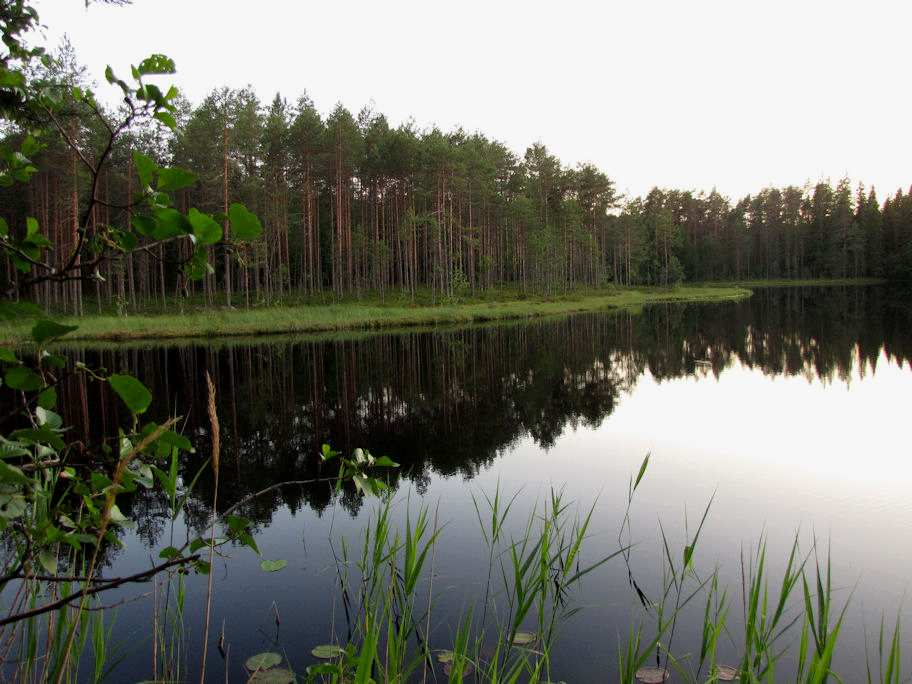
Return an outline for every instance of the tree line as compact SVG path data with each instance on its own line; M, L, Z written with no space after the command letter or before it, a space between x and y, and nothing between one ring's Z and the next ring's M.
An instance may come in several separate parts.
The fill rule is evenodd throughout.
M306 95L291 103L279 95L265 104L249 89L216 88L196 107L181 98L176 110L177 127L128 131L118 141L96 194L91 226L129 226L137 221L132 199L143 190L134 152L193 172L196 181L174 193L174 205L226 216L231 202L242 202L261 217L264 234L250 245L222 244L206 277L194 283L179 268L191 255L187 243L161 244L108 261L84 280L48 282L32 296L48 308L81 313L88 298L99 306L133 307L195 295L209 304L252 305L300 294L408 296L427 291L433 301L449 301L468 293L500 287L550 295L580 286L669 285L684 281L772 278L873 277L904 279L912 276L912 192L898 191L881 202L874 190L843 180L799 187L767 188L734 202L714 190L709 193L655 188L644 197L623 198L612 179L590 163L568 167L537 142L520 155L480 133L418 128L413 122L395 126L368 106L355 115L340 104L324 117ZM77 236L77 220L90 192L79 155L93 159L105 134L103 121L74 99L64 127L74 148L61 135L34 158L38 170L28 190L0 188L1 214L13 231L25 232L28 217L34 217L56 253L67 254ZM66 45L40 75L78 89L86 87L87 75ZM13 286L19 274L8 257L0 273ZM8 139L21 135L13 126L3 132Z

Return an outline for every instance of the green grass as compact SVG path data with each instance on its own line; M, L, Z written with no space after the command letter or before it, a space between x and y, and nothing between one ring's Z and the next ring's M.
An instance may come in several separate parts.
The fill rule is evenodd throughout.
M147 307L141 312L122 315L108 309L78 317L57 317L60 322L79 326L79 330L67 336L66 340L105 341L198 339L297 333L316 333L445 325L460 325L505 320L517 320L610 309L633 308L652 303L701 301L706 302L732 301L749 296L753 287L851 286L880 284L885 281L874 279L842 279L796 280L774 279L685 285L671 288L649 287L614 287L602 290L578 290L552 296L530 295L514 289L500 288L477 293L451 303L433 303L429 292L420 290L414 302L395 294L381 299L374 294L350 295L334 302L326 295L304 297L298 296L245 308L241 305L209 307L200 298L190 298L163 308L158 304ZM31 321L8 324L0 332L0 343L17 344L30 340Z
M180 313L134 314L90 314L79 318L67 317L58 320L63 323L78 325L80 329L67 336L68 340L111 340L200 338L346 330L464 323L527 318L637 306L653 303L688 301L731 301L750 296L750 289L725 285L707 285L670 288L614 288L609 290L576 292L552 297L529 297L517 300L515 293L500 292L501 298L472 299L464 302L434 305L405 303L401 301L345 301L337 303L289 303L243 309L188 307ZM0 339L8 343L20 343L28 340L31 323L23 322L8 326L0 335Z

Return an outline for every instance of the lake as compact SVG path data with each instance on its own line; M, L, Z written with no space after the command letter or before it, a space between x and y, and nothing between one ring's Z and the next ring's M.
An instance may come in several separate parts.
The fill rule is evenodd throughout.
M737 303L656 305L637 312L610 312L477 327L398 331L338 336L229 340L173 346L135 345L72 349L72 357L137 375L153 391L157 418L178 414L198 453L180 466L188 482L208 454L205 371L216 381L222 445L219 509L280 481L335 474L319 464L318 451L325 441L346 452L361 446L401 464L392 475L394 523L424 505L445 525L433 561L433 583L418 592L435 596L428 638L433 649L451 648L460 616L483 607L488 559L472 496L518 493L506 531L518 538L533 507L557 488L584 513L596 504L583 555L591 561L617 550L629 483L648 452L650 464L631 505L629 567L618 557L588 574L569 600L582 610L561 626L550 678L572 682L614 679L618 642L636 622L652 628L630 579L652 600L662 583L662 527L676 555L692 536L708 503L713 499L693 562L703 577L717 567L731 603L729 630L736 644L741 635L741 562L764 537L775 584L797 533L802 552L831 553L837 607L852 595L835 665L845 681L859 681L864 674L865 630L876 635L882 613L890 624L909 586L912 463L907 430L912 382L912 311L908 296L881 286L759 289L752 298ZM278 488L242 506L264 558L289 561L281 572L266 573L255 553L238 547L214 564L213 633L223 630L230 677L238 680L246 657L267 650L283 652L298 671L315 662L309 650L346 632L336 561L344 540L354 550L378 504L351 489L319 484ZM124 533L125 549L110 552L105 573L121 575L142 569L189 526L201 527L211 513L213 481L207 470L192 489L190 515L172 528L162 500L144 494L121 506L140 519L137 529ZM122 656L113 680L142 679L150 674L152 599L146 596L118 607L114 635ZM85 388L72 382L62 391L64 419L86 443L112 435L123 409L95 383ZM197 665L206 577L189 576L185 614L191 671ZM682 611L671 648L679 658L699 651L702 599ZM210 649L209 680L224 681L225 660ZM720 646L721 661L736 664L739 649L725 636ZM794 667L794 645L779 666L784 675ZM147 584L121 592L123 599L153 591Z

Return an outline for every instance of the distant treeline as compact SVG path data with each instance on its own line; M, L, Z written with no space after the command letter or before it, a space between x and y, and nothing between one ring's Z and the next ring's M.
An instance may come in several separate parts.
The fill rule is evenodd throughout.
M216 260L215 271L200 283L186 283L178 267L187 247L163 245L103 266L92 286L76 282L48 284L35 296L49 306L79 312L87 295L101 304L127 306L195 294L215 303L254 303L298 293L415 293L426 288L435 299L502 285L548 293L579 286L653 284L730 279L846 277L872 276L903 280L912 276L912 195L898 191L881 202L874 191L843 181L804 187L767 188L734 202L719 194L655 188L643 198L622 198L611 178L590 164L567 167L536 142L520 158L503 144L478 133L390 125L385 117L366 108L355 116L339 104L324 118L305 95L292 105L278 95L266 106L249 90L216 89L197 106L183 103L179 132L150 138L127 135L113 153L113 169L95 189L100 201L92 225L124 225L135 219L130 201L140 190L131 154L135 150L195 172L197 184L178 193L178 205L219 213L238 200L259 214L265 228L262 238L251 248L226 247ZM89 192L78 155L54 141L40 156L40 172L24 194L19 188L0 190L0 215L17 231L24 231L26 216L38 218L41 231L62 255L75 238L76 220ZM75 106L67 124L83 155L92 160L105 133L100 118ZM66 50L48 75L78 86L85 76ZM0 280L17 277L12 264L0 264Z

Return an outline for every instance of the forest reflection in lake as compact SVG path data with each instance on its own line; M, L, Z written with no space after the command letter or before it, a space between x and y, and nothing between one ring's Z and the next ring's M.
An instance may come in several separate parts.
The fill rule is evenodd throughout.
M765 532L777 563L800 527L803 541L831 538L841 600L859 582L839 664L850 674L863 665L862 617L872 629L882 610L894 612L905 590L912 552L905 542L912 512L906 493L912 480L906 425L912 378L912 312L907 299L880 287L765 289L740 303L657 305L637 313L618 312L491 326L331 337L222 342L165 347L140 345L70 352L85 361L136 374L154 392L156 416L181 415L199 453L182 465L189 480L209 450L204 372L216 379L222 434L222 475L219 499L226 506L273 483L321 474L317 452L324 441L346 451L365 446L402 464L392 477L399 496L437 507L448 526L438 562L437 642L453 638L455 618L480 599L481 547L470 492L523 489L518 508L527 510L555 484L586 508L599 498L593 539L605 552L616 548L628 478L648 451L654 456L647 481L634 507L632 567L645 587L656 584L660 561L657 516L673 540L682 541L685 507L692 523L716 492L703 547L705 569L719 565L736 598L741 545L750 546ZM338 496L326 485L283 488L252 500L241 512L255 522L264 557L289 559L287 571L266 576L249 553L237 552L217 573L214 615L224 621L238 659L277 644L300 655L291 663L306 666L310 647L326 641L330 627L339 617L328 538L355 540L373 507L348 488ZM557 678L584 682L593 668L613 670L617 635L642 614L621 568L607 566L587 580L582 611L566 628L554 660ZM62 391L64 418L89 443L115 435L119 405L97 385L77 386L74 381ZM142 566L170 533L163 502L145 494L129 502L141 523L109 561L119 574ZM211 513L212 481L205 473L195 487L188 526L199 529ZM148 617L143 604L130 604L121 611L121 627L140 635ZM699 634L681 633L678 649L699 648ZM273 600L283 615L280 635L272 623ZM145 662L145 651L139 648L122 666ZM190 580L190 607L201 583ZM198 620L188 608L189 627Z

